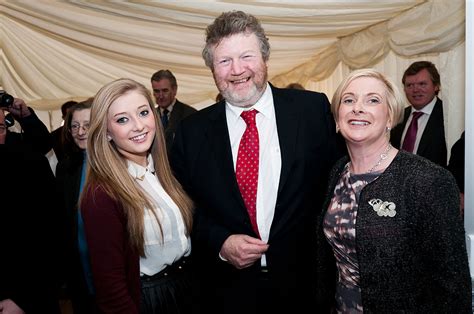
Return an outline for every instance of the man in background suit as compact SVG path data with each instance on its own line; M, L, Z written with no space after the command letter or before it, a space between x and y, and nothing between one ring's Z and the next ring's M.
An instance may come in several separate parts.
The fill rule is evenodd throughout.
M315 270L317 251L315 239L317 225L316 218L321 209L322 198L326 191L327 174L335 158L335 127L326 95L316 92L275 88L267 80L267 64L270 52L269 42L258 20L253 16L240 11L234 11L221 14L207 29L207 37L203 55L206 64L210 69L223 100L194 114L182 122L176 133L171 158L176 176L196 203L192 256L196 264L196 273L201 276L202 313L256 313L287 312L298 313L316 311ZM250 172L255 179L255 171L257 179L248 181L249 186L257 187L252 193L242 181ZM250 147L253 151L250 156L240 153ZM244 120L253 115L256 122L256 129L252 119Z
M165 135L168 153L169 153L172 145L177 125L178 125L181 120L197 111L196 109L177 100L176 97L178 87L176 78L170 70L159 70L151 76L151 83L153 92L165 132Z
M424 113L417 120L418 129L412 152L424 157L444 167L447 165L447 148L445 136L442 100L437 97L441 86L440 76L434 64L428 61L418 61L410 65L404 73L402 80L406 96L411 106L406 108L403 122L396 127L391 132L391 142L394 147L403 149L403 144L410 125L416 112Z

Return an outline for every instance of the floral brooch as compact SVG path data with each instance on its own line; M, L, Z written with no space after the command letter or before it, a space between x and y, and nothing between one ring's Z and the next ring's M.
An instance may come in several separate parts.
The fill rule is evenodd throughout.
M379 199L371 199L368 203L372 206L374 211L378 214L378 216L390 217L394 217L396 214L396 210L395 212L396 205L392 202L383 201Z

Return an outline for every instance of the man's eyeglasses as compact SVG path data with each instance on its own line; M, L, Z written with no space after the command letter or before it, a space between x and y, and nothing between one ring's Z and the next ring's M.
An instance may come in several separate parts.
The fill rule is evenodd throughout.
M90 127L90 124L88 123L86 123L82 125L80 124L71 124L70 128L72 133L77 133L81 127L84 131L88 131Z

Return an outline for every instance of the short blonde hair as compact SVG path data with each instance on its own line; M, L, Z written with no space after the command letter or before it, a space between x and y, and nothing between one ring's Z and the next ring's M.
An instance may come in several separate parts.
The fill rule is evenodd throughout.
M339 85L334 94L331 103L331 110L335 120L338 121L338 112L341 102L342 95L352 81L359 78L364 77L374 78L382 82L385 87L387 103L389 111L389 116L392 128L401 122L403 118L405 103L403 96L395 84L391 80L381 73L373 69L359 69L348 74Z

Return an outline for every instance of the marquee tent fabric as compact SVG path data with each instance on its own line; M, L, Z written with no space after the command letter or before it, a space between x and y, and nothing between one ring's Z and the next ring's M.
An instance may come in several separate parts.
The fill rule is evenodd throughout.
M269 81L280 87L297 81L309 89L325 92L329 98L344 75L357 68L374 67L384 72L401 86L401 77L405 68L414 61L429 60L436 64L442 76L442 91L440 95L445 105L445 121L449 148L464 129L465 25L465 2L460 0L393 0L371 1L362 0L270 1L170 1L139 2L33 1L1 1L1 87L11 94L24 99L39 113L50 129L56 128L60 122L59 106L68 99L82 100L94 95L101 86L119 77L129 77L149 86L151 74L160 69L171 69L178 79L178 98L200 109L212 103L217 93L210 70L206 68L201 56L205 35L205 28L223 11L242 10L257 16L263 24L270 41Z

